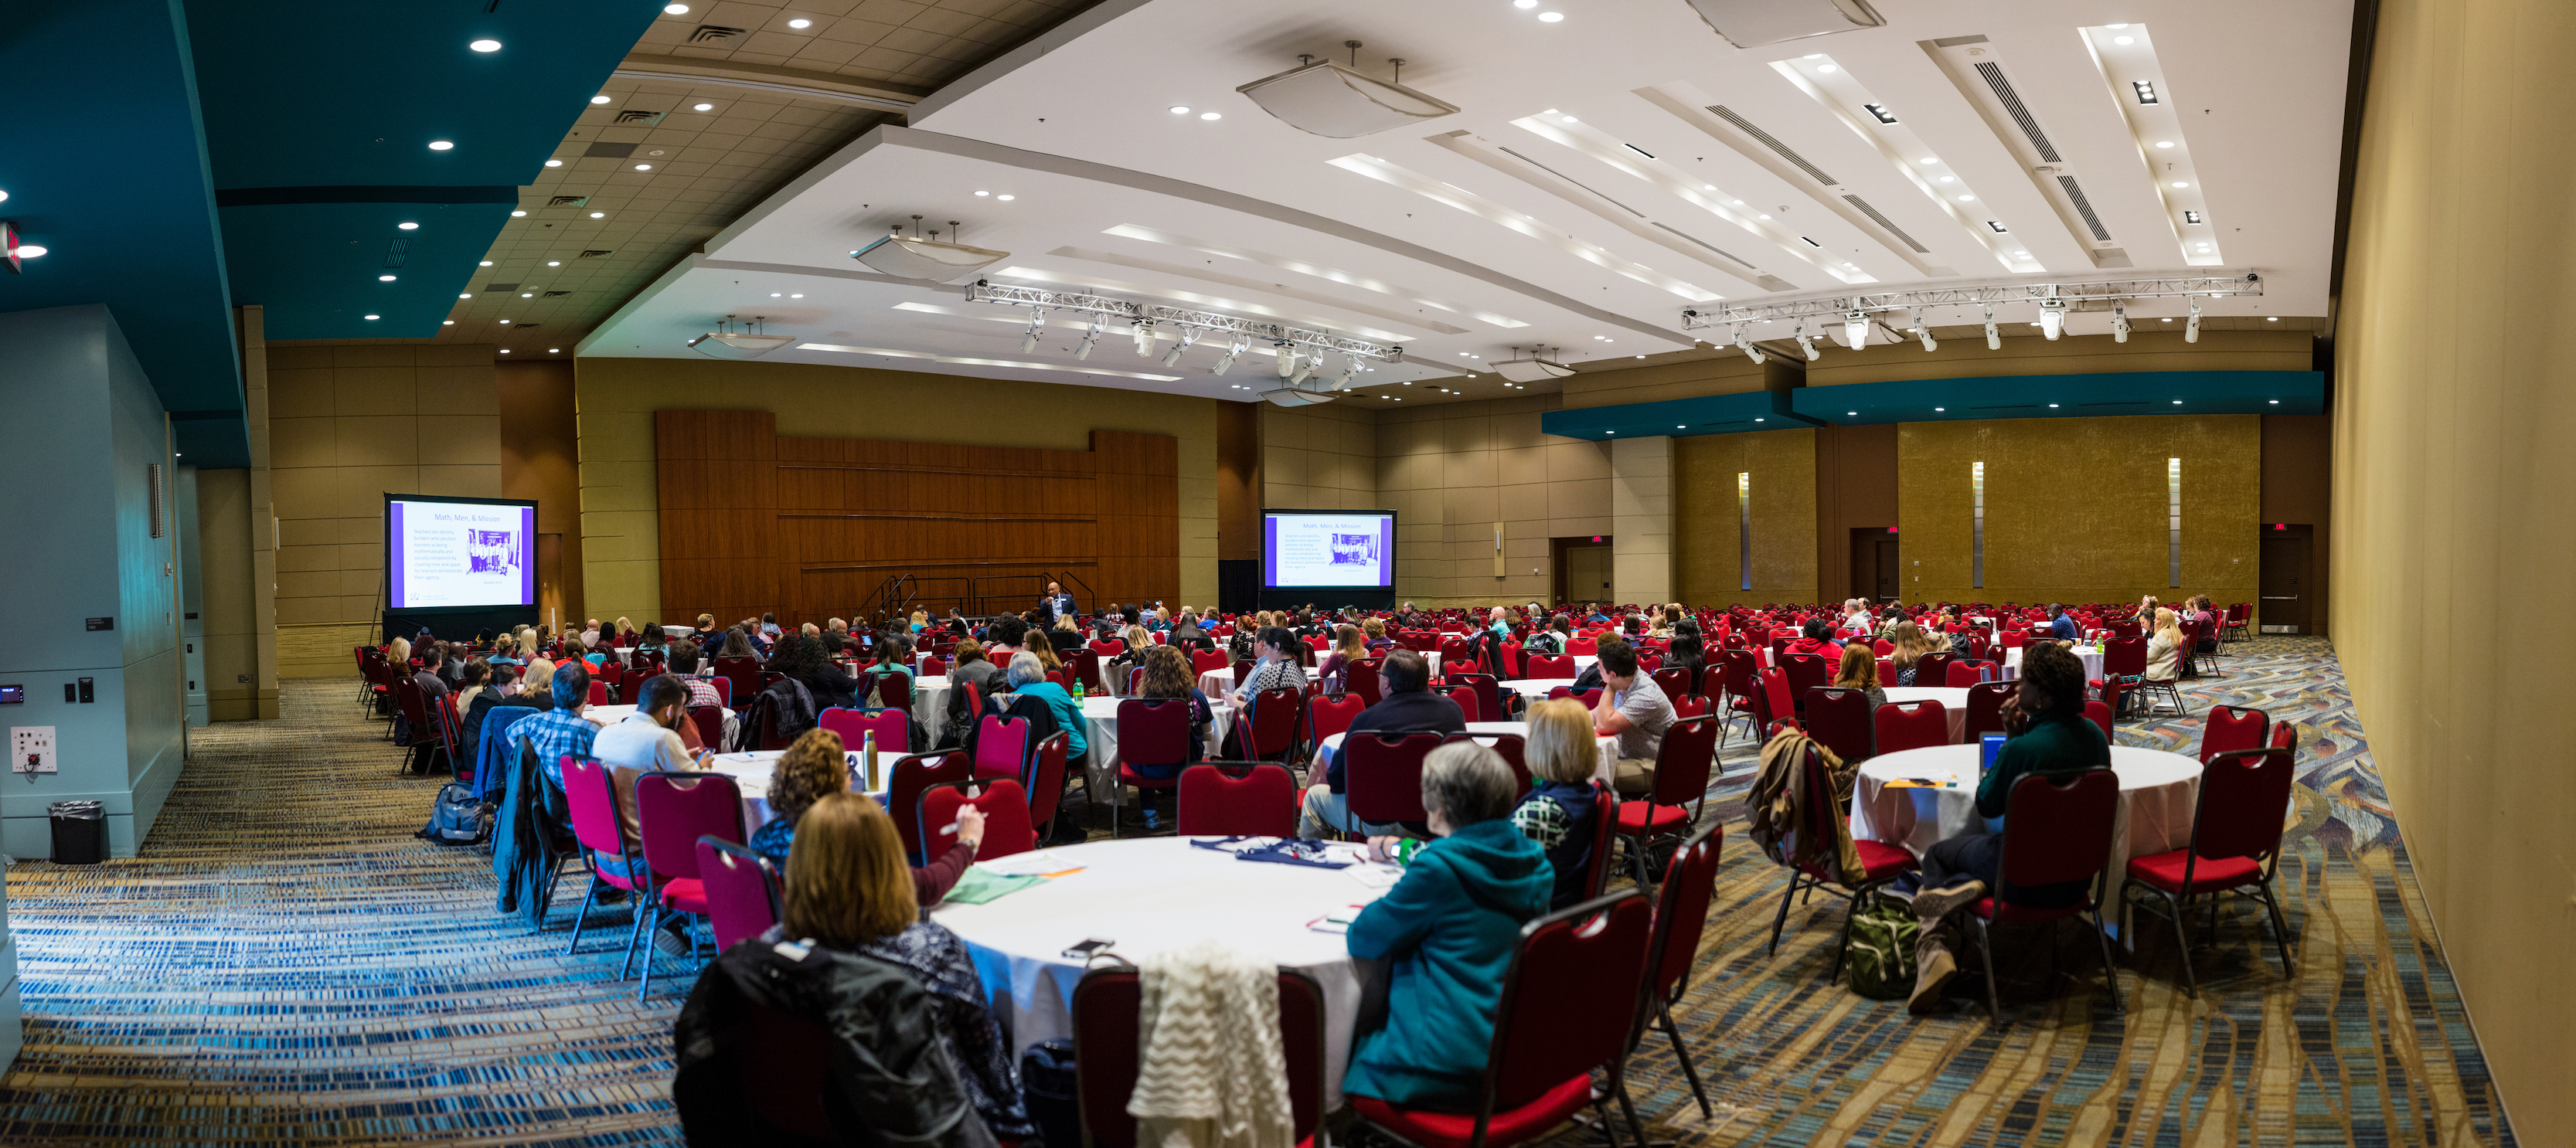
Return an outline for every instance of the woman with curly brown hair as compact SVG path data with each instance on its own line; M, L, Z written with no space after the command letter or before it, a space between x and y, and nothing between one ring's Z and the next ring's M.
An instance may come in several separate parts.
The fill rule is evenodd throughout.
M837 733L815 728L804 733L775 761L767 794L772 818L754 833L747 846L785 874L798 821L824 797L849 791L849 769L844 744ZM929 866L910 869L918 904L927 906L938 902L974 860L985 827L982 810L968 804L959 810L955 844Z

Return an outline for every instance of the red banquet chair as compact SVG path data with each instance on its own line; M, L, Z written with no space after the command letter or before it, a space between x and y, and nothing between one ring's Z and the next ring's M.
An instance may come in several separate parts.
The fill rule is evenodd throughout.
M1178 778L1176 833L1182 836L1255 836L1290 837L1297 835L1298 791L1296 780L1284 766L1268 762L1202 763L1189 766Z
M1874 755L1875 739L1869 696L1860 690L1847 688L1819 687L1809 692L1805 713L1805 727L1810 737L1822 742L1845 764L1855 764Z
M2268 731L2268 716L2263 710L2214 704L2207 712L2199 758L2204 766L2221 753L2264 748Z
M1382 673L1384 665L1384 657L1373 657L1352 662L1346 674L1347 692L1358 695L1366 705L1376 705L1382 698L1383 688Z
M1320 747L1328 737L1345 732L1367 706L1364 699L1352 694L1327 694L1309 698L1306 704L1308 720L1307 743Z
M1865 896L1919 866L1913 855L1902 847L1865 839L1851 840L1864 878L1855 884L1846 885L1838 866L1836 843L1848 834L1846 813L1833 798L1834 786L1819 757L1810 751L1801 753L1800 772L1801 834L1820 845L1820 856L1791 868L1791 880L1783 894L1768 948L1774 955L1791 905L1803 890L1821 889L1850 901L1855 910ZM1840 932L1828 981L1837 978L1849 941L1851 918L1847 913Z
M1076 1050L1076 1094L1084 1148L1137 1148L1136 1121L1126 1109L1137 1080L1143 1049L1139 1020L1142 1002L1141 973L1134 966L1097 967L1084 972L1068 1003ZM1310 1144L1324 1115L1327 1039L1325 997L1319 982L1301 970L1283 967L1278 970L1278 1006L1281 1042L1292 1109L1290 1140L1301 1145Z
M910 753L909 742L910 719L908 711L886 708L867 710L832 707L822 711L818 718L819 728L839 735L846 751L857 752L864 748L868 734L873 731L878 752L898 757Z
M779 875L766 859L725 837L712 834L701 836L696 843L697 866L706 899L710 930L719 953L742 940L755 938L779 922L782 903Z
M986 818L984 837L976 851L977 860L989 860L1032 851L1036 842L1026 792L1017 780L1007 779L963 779L936 783L923 789L917 799L920 839L935 843L942 853L955 842L954 828L960 808L970 804L982 810Z
M1032 755L1031 782L1029 790L1029 818L1034 829L1047 837L1053 836L1054 822L1064 792L1069 761L1069 733L1059 731L1042 740Z
M1936 651L1919 656L1916 666L1915 686L1925 687L1939 686L1948 680L1947 673L1948 667L1957 656L1953 653Z
M618 858L625 872L612 872L593 862L585 894L565 955L575 954L590 910L603 886L635 895L633 919L625 958L618 973L621 981L632 963L633 949L648 915L640 901L640 892L650 875L641 856L640 843L626 839L616 793L608 770L595 759L566 756L560 762L567 808L576 842L585 850Z
M1027 766L1032 728L1028 719L1003 714L987 713L978 717L973 758L973 775L981 777L1022 777Z
M1803 716L1803 704L1809 690L1829 686L1832 676L1832 668L1823 656L1812 654L1787 655L1782 661L1789 686L1792 704L1800 707L1798 711Z
M1341 750L1348 813L1364 823L1420 823L1428 818L1421 802L1421 776L1424 758L1444 740L1436 733L1417 733L1391 739L1371 732L1347 736Z
M1537 655L1527 659L1526 680L1572 679L1579 676L1576 664L1571 655Z
M892 815L908 857L916 865L926 863L918 819L910 813L917 808L920 795L934 785L972 779L969 756L961 750L951 749L906 756L895 761L886 771L887 795L885 807Z
M1295 747L1303 716L1303 694L1295 689L1279 688L1260 692L1251 699L1249 724L1238 721L1237 736L1243 740L1246 759L1284 761Z
M2192 899L2234 892L2260 902L2267 911L2285 977L2292 973L2285 920L2271 885L2279 860L2281 839L2293 794L2295 729L2284 724L2268 746L2219 752L2204 765L2190 843L2183 849L2129 860L2121 907L2125 937L2135 937L2127 927L2133 909L2150 896L2149 911L2168 919L2180 943L2188 995L2198 997L2186 914Z
M1583 899L1597 898L1606 891L1612 842L1615 838L1623 804L1611 787L1595 779L1591 784L1595 791L1595 808L1593 834L1594 847L1591 852L1583 892ZM1522 789L1524 796L1530 786L1524 781ZM1526 765L1518 767L1526 776ZM1517 754L1509 760L1518 762Z
M1180 766L1186 763L1191 749L1190 701L1186 698L1156 699L1129 698L1120 702L1117 710L1118 772L1117 786L1111 793L1113 807L1125 805L1125 789L1166 790L1177 788L1181 771L1176 769L1169 777L1155 777L1139 771L1139 766ZM1113 809L1113 838L1118 832L1118 820ZM1277 703L1284 708L1294 703Z
M2024 776L2009 794L1999 867L2002 886L1968 908L1967 919L1973 923L1984 971L1990 1016L1998 1026L2002 1024L1990 931L1995 923L2051 923L2071 917L2085 917L2094 932L2116 1012L2126 1011L2107 937L2100 922L2099 904L2117 808L2119 781L2110 769L2067 775L2063 786L2044 775ZM2076 904L2060 907L2036 907L2009 897L2013 891L2074 882L2092 883Z
M1873 717L1879 754L1888 754L1905 750L1950 744L1946 708L1937 700L1926 699L1910 702L1890 702L1878 707Z
M1228 654L1222 649L1215 650L1195 650L1190 652L1193 679L1207 673L1226 669L1230 663Z
M1638 1144L1646 1139L1625 1087L1624 1069L1645 984L1652 927L1648 901L1631 889L1548 914L1524 926L1506 972L1483 1078L1466 1112L1417 1109L1354 1093L1347 1098L1361 1119L1406 1143L1431 1148L1503 1148L1537 1139L1590 1106L1607 1127L1607 1099L1616 1095ZM1596 1093L1592 1074L1604 1072L1604 1086Z
M2117 745L2113 727L2112 708L2110 704L2098 699L2088 699L2085 703L2085 716L2096 724L2102 732L2107 744Z
M1441 692L1458 707L1464 721L1474 722L1485 720L1479 716L1479 702L1475 689L1462 685L1450 688Z
M734 778L719 772L649 772L635 779L635 792L643 859L651 877L650 924L656 928L671 915L707 916L710 910L698 864L697 842L704 836L729 841L742 835L742 801ZM650 948L646 950L638 1001L648 996L653 962Z
M1710 773L1714 766L1718 730L1713 716L1674 720L1667 729L1659 746L1652 786L1645 800L1622 802L1616 825L1617 836L1628 840L1639 886L1651 884L1647 855L1652 841L1686 834L1704 808Z
M1954 661L1947 668L1946 687L1963 689L1973 687L1981 682L1981 674L1980 663Z
M1978 744L1983 734L2005 732L2003 712L2006 703L2018 690L2014 682L1984 682L1969 687L1962 739L1969 744Z
M1688 976L1696 960L1714 892L1723 825L1713 823L1699 829L1672 855L1658 889L1650 944L1647 1001L1650 1013L1641 1017L1636 1037L1641 1041L1647 1030L1666 1033L1705 1118L1713 1119L1713 1109L1680 1036L1671 1008L1687 988Z
M1473 699L1473 704L1460 703L1468 721L1499 722L1508 720L1497 680L1493 673L1453 673L1448 679L1453 700L1459 686L1468 689Z

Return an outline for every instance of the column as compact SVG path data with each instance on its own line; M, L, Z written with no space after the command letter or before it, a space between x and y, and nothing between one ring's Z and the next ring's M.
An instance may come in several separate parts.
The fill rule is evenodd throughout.
M1619 438L1611 443L1611 508L1613 519L1613 592L1619 602L1641 604L1673 601L1675 591L1673 529L1673 440L1669 435L1636 439Z

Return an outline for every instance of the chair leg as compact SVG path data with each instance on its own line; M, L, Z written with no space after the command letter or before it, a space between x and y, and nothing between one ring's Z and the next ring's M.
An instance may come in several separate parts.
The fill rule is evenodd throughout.
M1769 948L1769 955L1776 955L1777 946L1790 908L1797 894L1799 885L1804 877L1803 873L1793 869L1791 885L1784 892L1772 931Z
M1987 992L1991 1021L1998 1029L2006 1024L2000 1013L1998 984L1993 966L1990 930L1984 918L1971 915L1970 919L1975 925Z
M2187 996L2197 999L2196 974L2193 967L2192 943L2188 930L2188 914L2189 908L2184 899L2179 899L2160 890L2154 890L2156 894L2165 901L2176 933L2181 962L2186 980Z
M1649 1144L1647 1137L1625 1086L1624 1073L1614 1073L1614 1090L1617 1095L1625 1117L1638 1144L1642 1146Z
M1670 1011L1669 1001L1660 1001L1658 1006L1663 1030L1670 1040L1676 1059L1681 1065L1705 1119L1713 1119L1713 1108L1679 1035L1677 1025Z
M637 1000L639 1004L645 1001L649 995L655 952L655 943L649 934L659 931L664 917L662 908L657 903L652 914L652 924L641 932L642 973Z
M575 925L570 942L565 951L566 956L572 955L577 949L586 918L595 898L599 882L595 873L591 879L582 904L576 915Z
M2279 953L2285 978L2294 977L2289 951L2286 944L2287 932L2285 920L2270 885L2270 879L2267 875L2258 883L2262 891L2260 898L2269 915L2275 936L2276 948Z
M639 890L629 890L630 900L635 906L628 944L621 965L619 976L621 980L626 976L633 963L637 944L647 929L658 924L658 907L645 904L645 894ZM648 947L645 951L648 973L651 951Z
M2091 917L2092 930L2103 962L2106 984L2113 1001L2115 1012L2125 1014L2125 1003L2108 937L2102 925L2098 908Z

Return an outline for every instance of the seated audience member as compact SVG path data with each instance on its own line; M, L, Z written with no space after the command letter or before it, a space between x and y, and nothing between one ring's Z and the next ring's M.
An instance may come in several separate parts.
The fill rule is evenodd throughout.
M1672 637L1658 669L1685 669L1690 671L1690 682L1696 692L1711 692L1701 676L1708 665L1702 640L1697 628L1678 628Z
M832 795L850 792L850 770L844 741L833 731L814 729L799 736L776 762L766 795L773 818L753 833L747 847L785 872L799 821L815 803ZM924 907L938 903L974 861L986 823L982 810L967 804L959 809L955 840L929 865L910 869L917 903Z
M1510 814L1513 826L1543 849L1555 876L1549 910L1564 908L1584 899L1593 848L1604 847L1594 839L1598 793L1593 784L1599 755L1589 716L1581 703L1569 698L1538 701L1527 710L1526 763L1532 775L1532 787Z
M2049 626L2052 637L2056 640L2072 643L2080 639L2080 630L2074 618L2067 614L2061 603L2052 603L2046 608L2050 621Z
M970 636L968 624L958 607L952 607L949 611L944 623L945 627L952 636L961 639Z
M1266 690L1287 689L1302 692L1309 681L1296 651L1297 638L1284 626L1270 624L1260 629L1253 643L1254 666L1246 672L1233 697L1239 712L1234 727L1237 741L1248 745L1253 717L1259 694Z
M1211 651L1217 648L1213 638L1208 635L1199 617L1185 609L1179 614L1173 627L1167 636L1167 644L1185 651Z
M418 648L422 667L412 675L413 681L428 698L435 699L451 693L451 686L441 671L444 664L445 654L442 646L434 642L424 642Z
M740 627L736 626L727 629L723 634L718 651L715 655L717 660L749 659L755 661L761 660L762 656L752 644L748 634Z
M1874 629L1865 600L1855 598L1845 603L1841 628L1846 631L1861 633L1867 633Z
M761 616L756 633L774 640L783 634L783 630L777 622L774 613L764 612Z
M2153 617L2153 633L2147 647L2144 680L2156 682L2170 682L2179 679L2182 659L2187 652L2185 648L2186 640L2179 627L2173 610L2159 607Z
M1861 690L1867 697L1872 711L1887 702L1886 694L1878 679L1877 660L1873 649L1864 642L1855 640L1844 648L1838 669L1831 683L1833 687Z
M1381 618L1372 616L1364 619L1361 624L1367 648L1371 653L1381 651L1394 643L1386 634L1386 621Z
M641 878L641 824L636 802L636 780L646 773L688 771L701 768L705 753L688 751L678 729L687 719L688 690L678 678L659 674L645 683L634 712L596 732L591 753L608 770L617 794L618 813L627 839L637 845L638 872L627 871L621 858L594 854L594 862L608 872ZM668 940L657 936L654 943L676 953L687 950L687 916L675 915L663 922Z
M832 707L855 708L859 705L860 682L825 658L818 642L806 640L801 634L783 634L764 669L782 675L803 685L812 699L817 712Z
M1006 667L1010 659L1022 650L1027 628L1020 618L1010 615L997 616L984 630L985 656L1000 666Z
M2005 710L2007 739L1977 789L1976 806L1990 831L1958 835L1937 842L1923 855L1919 891L1911 902L1921 927L1917 944L1918 982L1909 1005L1918 1015L1937 1009L1943 987L1959 972L1944 920L1953 910L1981 899L1997 884L2002 850L2002 826L2013 787L2025 776L2063 777L2111 767L2110 749L2098 726L2084 715L2085 683L2083 663L2070 651L2051 642L2027 648L2013 700ZM2081 902L2091 881L2010 890L2013 900L2036 907L2061 907Z
M1415 733L1465 733L1466 715L1449 696L1429 692L1429 664L1419 652L1399 649L1388 653L1380 669L1381 699L1354 719L1343 743L1366 734L1394 737ZM1346 793L1346 757L1342 752L1319 750L1315 763L1323 770L1324 782L1309 787L1304 797L1299 836L1318 839L1327 831L1393 833L1397 826L1378 824L1363 825L1348 813Z
M1422 799L1435 840L1415 855L1394 887L1358 915L1345 940L1353 958L1392 964L1384 1024L1356 1040L1342 1085L1345 1092L1410 1106L1455 1110L1471 1102L1485 1076L1502 986L1524 924L1546 912L1555 876L1540 846L1520 833L1509 819L1518 785L1499 755L1470 741L1443 745L1426 757L1422 772ZM1382 856L1393 839L1380 838L1370 844Z
M595 619L587 619L585 627L578 635L579 645L586 650L599 644L602 635L599 620Z
M1821 618L1811 618L1802 627L1802 637L1788 644L1783 651L1785 655L1814 654L1825 658L1831 662L1841 657L1841 645L1832 640L1833 624Z
M1041 670L1049 673L1064 670L1064 664L1051 636L1056 632L1033 627L1026 632L1021 652L1029 654L1039 661Z
M868 679L868 693L873 693L876 681L890 674L910 679L914 674L911 664L916 639L907 633L892 632L880 636L875 645L875 658L859 672Z
M1193 682L1186 656L1170 646L1148 646L1141 658L1142 672L1135 697L1146 700L1177 700L1186 708L1188 732L1186 758L1178 764L1132 764L1137 774L1156 779L1172 779L1189 765L1204 760L1208 730L1213 715L1209 701ZM1162 824L1152 791L1142 792L1138 804L1140 823L1148 830L1158 830Z
M458 707L458 712L465 712L479 695L487 690L492 667L484 659L477 657L466 661L459 675L459 684L453 704Z
M948 675L952 688L964 684L976 685L979 696L989 697L996 689L996 685L1003 676L1004 670L987 659L983 645L970 637L958 642L954 650L955 663L949 669Z
M1324 684L1327 692L1336 693L1345 692L1348 687L1348 675L1352 664L1366 659L1370 655L1367 644L1358 627L1343 623L1336 630L1334 644L1330 652L1318 666L1315 677Z
M1889 658L1898 675L1895 685L1909 687L1917 685L1916 672L1920 659L1925 654L1947 649L1946 639L1936 635L1929 635L1913 621L1903 621L1895 626L1890 639L1893 647ZM1933 683L1919 683L1927 686Z
M1613 784L1620 796L1642 796L1652 789L1656 760L1664 733L1677 716L1670 700L1640 668L1636 653L1623 639L1610 638L1600 641L1597 663L1604 688L1591 713L1597 734L1620 737L1619 760Z
M558 792L562 789L561 759L566 756L585 758L594 756L592 750L598 727L582 715L587 708L591 676L578 662L569 662L555 670L547 680L553 708L513 727L514 735L528 738L536 751L541 772Z
M690 638L702 647L708 647L713 643L720 641L722 631L715 626L715 620L711 614L702 614L697 618L696 629Z
M1059 615L1051 628L1044 632L1053 652L1059 660L1065 655L1079 651L1086 646L1088 639L1077 625L1072 615ZM1114 620L1103 620L1114 626ZM1060 664L1049 668L1060 668Z
M2161 607L2158 599L2152 594L2143 596L2140 605L2133 615L2133 620L2143 633L2151 631L2156 627L2155 613Z
M1035 698L1045 702L1056 722L1057 730L1067 735L1067 776L1075 776L1083 768L1087 746L1085 734L1087 723L1083 720L1080 706L1065 687L1048 679L1041 654L1035 650L1024 650L1012 658L1006 671L1006 683L1015 698Z

